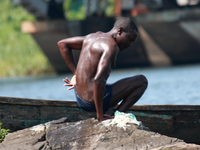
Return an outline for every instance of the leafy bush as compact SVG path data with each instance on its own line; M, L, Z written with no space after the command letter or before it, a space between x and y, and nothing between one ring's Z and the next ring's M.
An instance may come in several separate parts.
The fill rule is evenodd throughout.
M2 142L7 134L8 134L10 130L8 129L4 129L1 127L2 125L1 121L0 124L0 142Z
M21 28L21 23L24 21L35 21L35 18L31 15L27 13L25 9L18 5L14 5L10 0L1 0L0 15L1 20L0 27L0 63L0 78L3 77L11 77L18 76L33 75L44 74L53 71L52 67L49 62L48 60L30 34L26 33L22 33Z

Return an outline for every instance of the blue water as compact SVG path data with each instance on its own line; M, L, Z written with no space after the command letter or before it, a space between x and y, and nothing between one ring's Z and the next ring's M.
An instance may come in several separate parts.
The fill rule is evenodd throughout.
M136 103L139 104L173 104L200 105L200 63L195 65L189 65L172 67L158 68L139 68L119 70L113 70L108 80L109 83L114 82L122 78L139 74L142 74L146 76L149 82L149 85L147 90L140 100ZM64 82L61 80L66 77L72 78L72 74L66 74L64 75L53 75L32 77L12 78L0 79L0 96L15 97L27 98L42 99L58 100L71 101L75 101L74 92L73 90L69 91L63 86Z

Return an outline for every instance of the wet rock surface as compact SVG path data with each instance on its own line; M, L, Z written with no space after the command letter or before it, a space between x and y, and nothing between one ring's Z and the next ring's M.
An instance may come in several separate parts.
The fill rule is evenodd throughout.
M116 124L112 124L112 119L100 123L93 118L76 122L68 122L67 118L61 118L61 119L42 124L29 128L8 134L5 139L0 145L0 149L3 150L54 150L58 149L63 150L141 150L148 149L157 150L162 149L187 150L200 150L200 146L193 144L188 144L183 141L179 139L166 136L150 131L148 131L141 126L136 125L132 123L126 124L126 127L120 127Z

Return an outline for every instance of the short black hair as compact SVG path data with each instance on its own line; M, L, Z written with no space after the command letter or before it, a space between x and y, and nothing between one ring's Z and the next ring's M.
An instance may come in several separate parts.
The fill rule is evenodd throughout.
M136 30L138 34L138 29L135 23L128 17L120 17L120 18L116 20L114 24L114 28L118 28L123 27L125 31Z

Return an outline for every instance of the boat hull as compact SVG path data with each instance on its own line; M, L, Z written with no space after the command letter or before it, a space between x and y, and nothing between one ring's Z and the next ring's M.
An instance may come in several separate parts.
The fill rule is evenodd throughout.
M2 128L10 129L11 131L15 131L30 127L36 125L59 119L63 117L67 117L69 121L77 121L86 119L96 117L96 113L87 112L83 110L78 107L76 102L68 101L61 101L30 99L23 98L5 97L0 97L0 120L3 124ZM200 118L199 120L200 112L200 105L135 105L130 108L128 112L132 113L136 116L137 120L142 121L142 123L152 131L157 132L161 134L182 139L186 142L200 144L199 132L200 130Z

